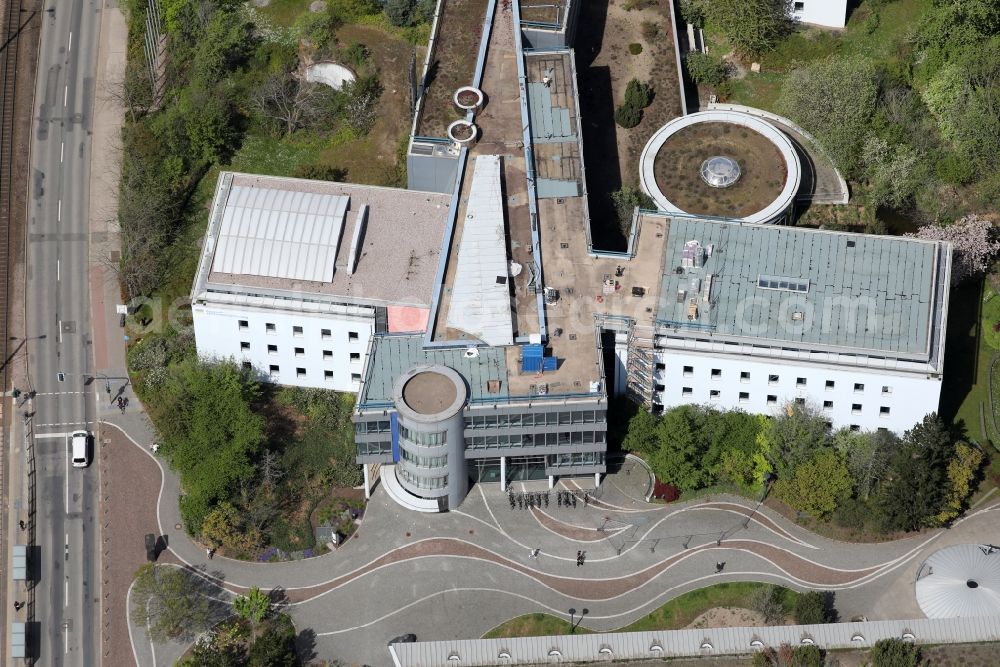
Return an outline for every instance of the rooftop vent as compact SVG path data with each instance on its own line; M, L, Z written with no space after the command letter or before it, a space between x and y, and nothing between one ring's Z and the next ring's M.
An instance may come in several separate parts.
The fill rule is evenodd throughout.
M802 293L807 293L809 290L809 280L784 277L778 277L763 275L759 275L757 286L762 289L781 290Z
M847 247L850 248L854 248L856 244L856 242L852 240L848 240L847 243Z
M682 257L681 266L684 268L700 268L704 260L704 251L698 239L685 242L682 252Z
M802 321L804 318L804 313L801 311L794 311L791 316L793 321Z

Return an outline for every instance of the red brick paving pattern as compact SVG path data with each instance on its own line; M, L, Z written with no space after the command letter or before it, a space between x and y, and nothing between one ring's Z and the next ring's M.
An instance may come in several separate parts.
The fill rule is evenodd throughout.
M753 520L757 522L778 534L794 542L803 543L802 541L791 534L767 516L746 506L735 503L717 502L710 502L692 507L691 509L713 509L726 510L738 513L748 517L753 517Z
M155 462L114 427L104 427L99 434L101 477L102 597L102 664L116 667L135 664L128 632L126 598L133 574L146 560L144 535L150 533L159 534L156 512L157 500L161 484L161 474ZM169 551L160 555L158 563L180 563Z
M531 508L531 512L539 523L551 531L561 536L575 541L588 542L598 542L625 529L626 528L617 528L610 531L599 531L595 529L583 528L563 522L536 508Z

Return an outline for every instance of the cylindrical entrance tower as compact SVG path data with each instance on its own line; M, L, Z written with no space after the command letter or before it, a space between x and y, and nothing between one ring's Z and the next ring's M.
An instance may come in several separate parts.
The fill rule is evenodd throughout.
M402 487L411 494L428 499L447 497L447 509L457 507L468 493L468 477L464 456L464 418L462 410L468 397L468 390L462 377L453 369L440 365L423 365L414 367L396 379L393 391L394 402L398 413L398 426L399 460L395 467L397 479Z

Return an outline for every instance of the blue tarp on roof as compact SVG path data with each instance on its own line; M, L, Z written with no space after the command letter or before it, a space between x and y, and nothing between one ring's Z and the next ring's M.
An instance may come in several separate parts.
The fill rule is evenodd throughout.
M544 346L537 344L523 346L522 357L522 372L531 373L531 372L552 371L557 370L557 358L544 356Z

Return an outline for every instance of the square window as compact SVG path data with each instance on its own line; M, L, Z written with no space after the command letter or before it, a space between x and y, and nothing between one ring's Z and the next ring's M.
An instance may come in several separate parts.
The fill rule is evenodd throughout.
M855 383L854 386L854 392L863 392L864 390L865 385L862 383Z
M888 417L890 414L890 407L886 406L881 406L880 409L880 413L879 413L881 417Z
M321 338L324 339L330 339L332 336L331 330L329 329L321 329Z
M240 349L243 351L249 351L250 349L250 342L248 341L242 341L240 344Z
M710 398L713 400L719 400L722 393L718 390L710 390Z
M323 350L322 355L323 359L326 360L332 359L333 354L331 350Z
M350 354L350 358L351 362L359 362L361 357L360 353L353 352L351 353Z
M351 341L357 341L359 340L359 336L358 332L357 332L352 331L348 332L348 340Z
M252 370L252 363L248 361L243 361L242 364L242 368L245 370Z
M267 346L267 350L269 354L276 354L278 353L278 349L277 345L273 344L268 344Z
M293 336L300 337L303 335L303 327L301 326L293 326Z
M855 424L851 424L849 427L850 431L854 431L855 432L860 431L860 425Z
M829 391L834 389L835 387L835 381L829 380L828 379L825 383L825 389Z
M361 380L361 375L358 373L353 373L352 372L351 377L352 382L360 382Z
M834 405L833 401L827 400L823 402L823 409L826 410L832 410Z
M775 395L768 395L767 398L767 404L770 405L776 405L777 403L777 396Z
M779 380L779 376L775 374L770 374L768 377L768 382L771 386L772 385L778 384Z
M295 347L297 348L294 348L295 352L295 356L299 357L304 356L304 348L299 347Z
M689 377L693 375L693 366L684 366L683 369L683 374L685 377Z
M890 386L883 386L881 391L883 395L891 395L892 393L892 387Z
M748 392L740 392L739 395L739 401L742 402L749 402L750 398Z
M796 381L796 386L799 388L803 388L807 386L807 379L802 377L798 377Z
M273 323L267 323L266 322L265 327L267 333L272 334L276 332L276 325Z
M750 381L750 373L745 371L741 373L740 378L741 382L742 382L746 383Z
M722 375L722 373L721 369L712 369L711 372L711 377L714 381L715 380L721 379Z
M301 367L297 367L296 370L296 376L300 378L306 377L306 369Z
M273 364L269 366L269 373L272 375L277 375L279 372L279 366Z
M333 379L333 371L331 370L324 370L324 380L328 381L332 381Z
M805 403L805 398L801 397L797 397L794 401L796 405L804 405Z
M238 327L240 330L244 330L249 328L249 324L248 320L239 320L238 323Z
M688 397L693 395L693 389L690 387L682 387L682 396Z
M795 1L793 4L793 11L796 12L802 12L804 9L804 1Z
M862 410L862 404L852 404L852 414L861 414Z

